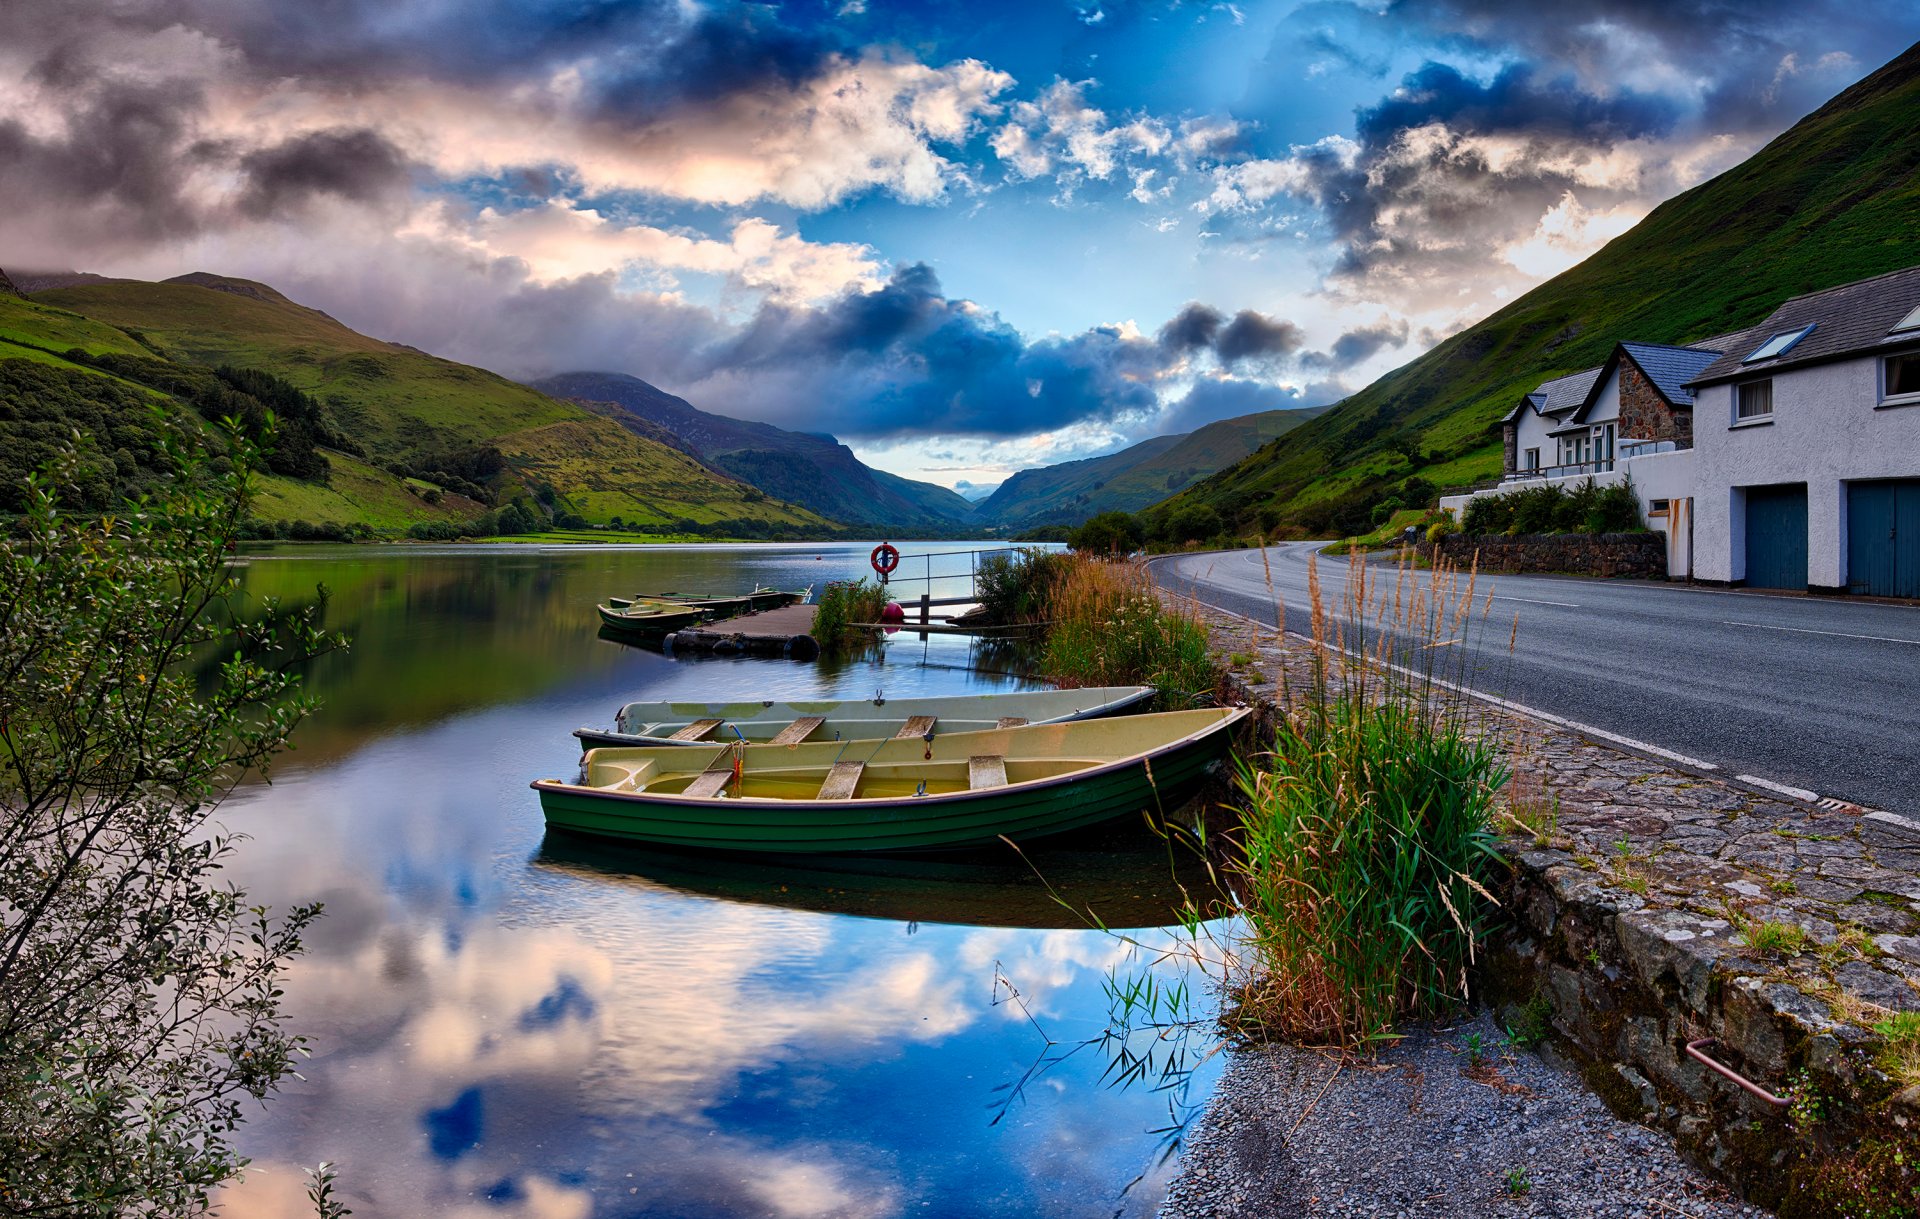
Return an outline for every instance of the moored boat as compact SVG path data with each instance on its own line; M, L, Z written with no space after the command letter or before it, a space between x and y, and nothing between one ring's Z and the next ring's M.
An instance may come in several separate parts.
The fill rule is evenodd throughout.
M578 782L548 779L533 782L549 827L600 836L684 847L780 852L837 852L938 849L1034 839L1141 812L1171 812L1191 797L1230 748L1230 728L1249 713L1244 709L1204 709L859 742L594 749L585 754Z
M624 600L647 600L662 601L701 608L714 618L724 618L803 602L811 596L811 588L804 590L780 590L757 585L752 591L742 594L723 594L672 592L638 594L633 598L610 598L610 603L617 606Z
M803 741L878 740L902 734L915 736L1099 718L1141 708L1153 698L1152 686L1122 686L939 697L791 701L737 700L718 702L629 702L616 713L613 731L582 727L573 733L586 747L684 745L715 741L799 743Z
M644 599L629 599L623 605L603 604L596 607L603 624L609 629L626 634L661 635L704 621L705 612L697 607Z

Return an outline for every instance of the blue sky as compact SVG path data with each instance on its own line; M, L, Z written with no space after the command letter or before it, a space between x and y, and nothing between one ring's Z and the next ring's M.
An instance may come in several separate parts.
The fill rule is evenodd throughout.
M586 368L632 372L711 410L839 435L875 465L946 484L987 485L1024 466L1086 456L1237 412L1334 401L1598 248L1668 196L1727 168L1917 37L1908 3L1594 0L1575 9L1510 0L1253 3L704 3L699 0L259 0L17 0L0 17L0 265L161 277L197 269L261 278L363 330L522 377Z

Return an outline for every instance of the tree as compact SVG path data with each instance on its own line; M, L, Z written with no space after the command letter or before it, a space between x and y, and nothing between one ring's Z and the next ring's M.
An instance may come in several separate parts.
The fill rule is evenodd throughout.
M221 470L206 436L163 425L170 477L120 515L74 516L59 506L83 465L71 449L24 482L25 514L0 545L0 1212L63 1216L199 1214L213 1189L243 1165L230 1140L248 1098L265 1098L291 1070L304 1045L283 1026L278 978L319 908L303 905L274 916L220 874L238 839L210 820L236 782L267 767L314 702L298 692L301 666L342 641L319 630L323 599L295 613L266 602L244 619L227 557L244 521L260 451L230 428Z
M1224 529L1224 522L1219 512L1210 506L1203 504L1194 504L1180 508L1169 517L1166 524L1167 531L1175 541L1205 541L1221 533Z
M1077 551L1109 555L1128 553L1138 548L1145 541L1145 531L1141 524L1132 514L1115 510L1101 513L1093 517L1070 533L1067 540L1070 547Z

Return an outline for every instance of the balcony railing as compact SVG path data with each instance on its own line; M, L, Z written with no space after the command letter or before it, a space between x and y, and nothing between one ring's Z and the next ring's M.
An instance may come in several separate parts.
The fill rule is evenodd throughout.
M1540 467L1507 472L1503 477L1502 482L1532 481L1608 473L1614 470L1615 462L1611 460L1602 460Z

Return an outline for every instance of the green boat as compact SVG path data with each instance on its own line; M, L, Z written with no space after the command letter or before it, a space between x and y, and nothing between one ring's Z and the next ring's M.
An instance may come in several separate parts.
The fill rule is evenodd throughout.
M660 636L702 622L706 615L702 609L663 601L628 599L619 604L603 604L596 607L603 624L611 630L628 635Z
M822 853L931 850L1035 839L1142 812L1170 813L1189 799L1228 753L1231 727L1249 714L1246 709L1206 709L863 742L603 748L586 753L578 782L544 779L534 782L548 827L604 837L703 849Z

